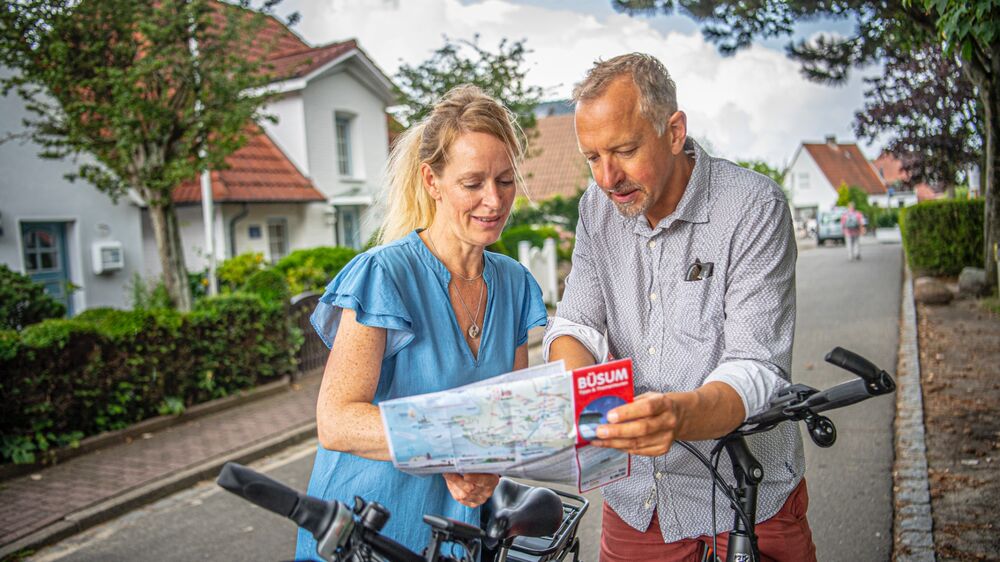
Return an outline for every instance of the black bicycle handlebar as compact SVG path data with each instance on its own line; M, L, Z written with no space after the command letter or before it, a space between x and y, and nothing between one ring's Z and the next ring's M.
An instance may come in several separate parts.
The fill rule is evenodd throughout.
M230 462L225 464L217 480L219 486L265 509L288 518L317 537L328 527L338 508L337 504L324 501L304 495L280 483L254 471L235 463Z

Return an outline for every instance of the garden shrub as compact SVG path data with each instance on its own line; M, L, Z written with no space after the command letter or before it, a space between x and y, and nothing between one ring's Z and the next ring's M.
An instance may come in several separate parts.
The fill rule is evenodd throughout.
M313 248L293 251L275 264L274 269L278 271L285 276L292 294L299 294L305 291L311 291L322 292L326 286L347 263L357 255L357 251L350 248L340 247L317 247Z
M520 241L525 240L529 241L533 247L543 248L545 239L550 238L555 239L558 260L570 260L571 258L575 238L562 227L553 225L524 225L509 226L501 235L499 246L503 253L518 260L518 246Z
M958 275L965 266L982 267L984 256L984 202L980 199L968 200L944 200L926 201L904 209L899 216L903 242L909 265L917 275Z
M217 277L220 291L227 292L233 292L242 287L253 274L266 268L263 254L258 252L248 252L223 261L217 268Z
M43 285L33 282L29 277L11 270L6 265L0 264L0 329L7 329L20 330L31 324L39 322L46 319L62 317L66 312L64 305L60 303L45 293Z
M287 282L284 276L280 273L274 270L262 270L254 273L247 279L242 288L243 292L259 295L264 300L271 303L288 303L291 293Z
M95 309L71 319L49 319L20 331L0 331L0 403L4 404L4 414L0 420L0 453L5 461L34 462L54 446L63 446L100 432L119 429L161 413L175 413L192 404L232 394L294 372L295 355L302 340L301 333L289 324L284 304L267 302L257 295L238 293L199 301L191 313L183 314L170 309L134 310Z

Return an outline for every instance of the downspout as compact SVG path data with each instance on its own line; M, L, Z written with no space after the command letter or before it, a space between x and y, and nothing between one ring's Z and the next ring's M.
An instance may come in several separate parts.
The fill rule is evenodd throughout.
M237 256L236 251L235 228L238 221L246 217L249 213L248 208L248 204L244 202L242 205L242 211L238 214L232 217L229 222L230 258Z

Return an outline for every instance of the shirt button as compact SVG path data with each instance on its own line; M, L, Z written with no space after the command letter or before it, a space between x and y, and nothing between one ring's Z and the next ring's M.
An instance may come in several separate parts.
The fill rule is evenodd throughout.
M650 300L655 301L657 298L657 292L656 294L655 292L650 294Z
M662 478L663 474L664 473L657 471L654 476L656 480L660 480Z
M650 347L648 350L649 354L651 355L655 355L656 353L656 348L654 347Z
M649 242L648 243L648 247L651 249L655 247L656 243L655 241L651 241Z

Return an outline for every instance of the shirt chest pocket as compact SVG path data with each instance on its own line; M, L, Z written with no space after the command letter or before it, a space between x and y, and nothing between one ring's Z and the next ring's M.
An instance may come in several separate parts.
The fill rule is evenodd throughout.
M721 278L714 276L697 281L680 281L674 287L673 293L666 304L666 309L671 321L668 329L672 329L677 343L688 344L694 343L705 344L714 344L723 332L724 315L721 294L716 284L724 282Z

